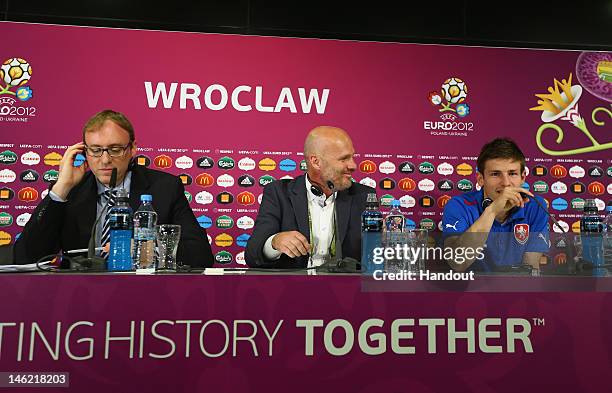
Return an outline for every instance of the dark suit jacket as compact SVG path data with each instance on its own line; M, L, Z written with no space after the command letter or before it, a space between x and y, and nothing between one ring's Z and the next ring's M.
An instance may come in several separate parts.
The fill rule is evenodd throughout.
M289 268L307 267L308 256L291 258L284 254L276 261L267 260L263 254L263 245L269 237L279 232L296 230L303 234L306 238L310 240L310 232L308 218L308 202L305 181L305 174L291 180L277 180L265 186L261 203L252 236L248 242L245 254L246 263L252 267ZM336 202L336 206L339 234L338 238L342 247L342 257L350 257L360 261L361 255L361 215L365 208L367 194L375 191L371 188L354 182L350 189L338 192Z
M55 202L48 196L38 205L15 245L15 263L31 263L46 255L54 254L62 250L87 248L92 226L96 218L97 202L97 185L93 172L88 172L79 184L74 187L67 196L67 202ZM129 203L134 211L139 207L141 194L151 194L153 198L153 205L158 215L158 224L181 224L181 238L176 258L194 267L210 267L213 263L212 251L207 239L206 231L199 226L184 194L184 187L178 178L170 174L134 165L132 172Z

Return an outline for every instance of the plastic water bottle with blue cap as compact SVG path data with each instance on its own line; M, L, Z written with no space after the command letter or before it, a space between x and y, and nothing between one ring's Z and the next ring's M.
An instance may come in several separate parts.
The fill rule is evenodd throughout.
M155 228L157 221L157 214L154 209L152 203L152 196L144 193L141 197L141 205L134 214L133 222L134 226L133 259L134 269L140 269L155 268L155 247L156 233Z

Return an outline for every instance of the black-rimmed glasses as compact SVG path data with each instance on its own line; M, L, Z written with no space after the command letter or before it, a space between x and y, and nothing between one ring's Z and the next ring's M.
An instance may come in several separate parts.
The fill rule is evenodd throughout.
M86 146L85 150L88 156L97 157L101 157L105 151L111 157L120 157L124 155L126 150L131 146L131 142L126 145L115 145L104 148L95 146L94 147Z

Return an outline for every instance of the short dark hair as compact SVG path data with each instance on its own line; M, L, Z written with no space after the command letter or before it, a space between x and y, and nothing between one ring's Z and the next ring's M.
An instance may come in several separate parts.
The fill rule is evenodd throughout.
M508 138L497 138L484 145L481 150L477 160L477 167L479 172L484 176L485 162L492 159L510 159L514 161L519 161L521 166L521 174L524 173L525 167L525 156L514 141Z
M119 112L118 112L109 109L101 111L88 120L83 129L83 141L85 141L85 134L88 132L95 132L102 126L105 121L109 120L113 122L128 132L130 141L132 144L135 140L135 135L133 127L131 123L126 116Z

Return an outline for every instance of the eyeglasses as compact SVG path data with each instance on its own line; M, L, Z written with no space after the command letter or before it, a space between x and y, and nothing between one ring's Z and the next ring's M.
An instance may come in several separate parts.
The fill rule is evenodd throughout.
M114 158L124 156L125 152L131 145L131 143L127 143L129 144L123 146L119 145L111 146L106 148L98 147L92 147L86 146L85 150L88 156L97 157L101 157L105 151L109 156Z

